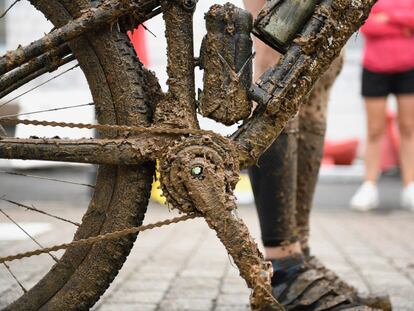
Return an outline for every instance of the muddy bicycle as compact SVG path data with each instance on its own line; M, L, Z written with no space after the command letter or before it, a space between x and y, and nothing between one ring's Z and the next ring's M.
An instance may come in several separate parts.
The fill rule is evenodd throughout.
M284 53L282 60L252 84L252 46L250 35L254 23L248 13L231 5L212 6L206 16L207 34L201 47L200 57L195 59L192 26L197 0L109 0L99 1L77 0L30 0L31 4L54 24L54 29L39 40L10 52L0 58L0 86L2 97L37 77L76 59L89 84L98 124L69 123L1 117L1 125L33 125L47 127L85 128L96 130L98 138L84 139L36 138L22 139L2 137L0 141L0 158L99 164L95 189L88 209L71 243L64 244L0 258L0 264L32 256L64 249L65 253L39 282L9 306L5 310L87 310L99 299L121 268L132 247L138 232L203 216L226 248L252 292L250 300L252 310L283 310L272 296L270 283L271 267L263 258L243 221L238 217L233 193L239 170L252 165L281 132L287 122L293 117L315 83L339 54L346 41L361 25L375 1L335 0L299 1L294 13L284 12L280 1L269 1L256 22L253 32L270 45ZM125 33L160 13L164 17L166 28L168 67L168 92L163 93L155 75L141 65ZM182 212L183 216L154 224L142 226L157 159L160 164L161 186L170 206ZM197 112L225 124L243 123L235 133L227 137L199 128ZM195 90L194 73L196 65L204 70L204 88L197 98ZM258 104L251 116L253 99ZM289 13L292 18L286 21L282 15Z

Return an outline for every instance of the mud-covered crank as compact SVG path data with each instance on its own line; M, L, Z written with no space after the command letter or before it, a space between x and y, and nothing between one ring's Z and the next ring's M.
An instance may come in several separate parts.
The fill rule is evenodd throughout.
M233 190L238 179L238 163L232 145L225 139L214 138L207 136L193 136L181 140L172 147L165 158L161 160L161 181L163 192L172 206L185 213L201 213L210 227L216 231L218 237L221 241L239 269L241 275L245 280L249 288L253 289L250 300L252 310L284 310L273 297L270 280L272 275L271 263L265 261L263 257L244 222L237 216L237 208L233 194Z

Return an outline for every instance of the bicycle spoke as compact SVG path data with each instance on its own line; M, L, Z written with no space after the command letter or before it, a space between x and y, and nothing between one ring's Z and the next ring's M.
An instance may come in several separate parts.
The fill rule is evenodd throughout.
M70 51L69 47L65 45L48 53L42 55L28 63L16 69L0 78L0 98L2 98L27 83L46 73L55 71L62 66L76 59L74 55L70 55Z
M174 218L160 221L155 223L125 229L118 231L111 232L107 233L97 236L88 237L83 239L73 241L69 243L65 243L49 247L26 252L4 257L0 257L0 263L3 263L39 255L47 253L56 251L69 249L69 248L87 245L91 245L98 242L117 240L123 237L141 232L152 230L152 229L164 227L170 225L175 224L189 220L195 219L202 216L198 213L191 213L182 216L178 216Z
M130 11L139 10L141 7L140 3L136 4L132 1L130 2L114 0L105 0L98 7L87 10L79 17L71 21L65 25L53 31L41 38L24 47L20 47L14 51L10 51L0 58L0 74L3 74L17 67L46 52L51 49L55 48L78 37L95 28L101 27L115 22L122 16L126 14ZM156 1L149 2L154 6L158 6ZM145 18L145 14L139 22L142 23Z
M40 247L43 248L45 248L33 237L22 227L10 216L1 209L0 208L0 213L1 213L5 216L11 221L26 235L36 244ZM48 252L48 253L52 259L56 262L58 262L58 259L53 255Z
M4 262L3 263L3 264L9 273L18 284L25 294L27 292L26 288L25 288L15 275L11 270L9 266Z
M37 71L30 73L29 73L20 79L19 79L13 83L11 80L7 81L8 83L12 82L12 83L9 87L5 88L0 87L1 92L0 93L0 99L3 98L17 89L35 79L49 72L49 73L55 70L60 67L69 63L75 59L76 58L72 55L69 56L56 62L53 66L56 66L56 68L46 67L44 67ZM37 87L39 87L43 85L47 83L45 83ZM29 91L33 91L33 88L32 90ZM24 93L27 94L28 92Z
M45 67L53 69L53 63L68 56L71 52L71 51L68 45L63 45L46 53L45 53L26 64L1 77L0 78L0 89L4 89L11 86L19 80Z
M95 104L93 103L86 103L88 104L83 104L71 106L67 106L58 108L53 108L45 110L42 110L24 113L9 115L5 115L0 117L0 121L1 119L12 118L16 118L20 116L23 116L37 114L48 112L56 111L65 110L83 107L89 106L93 106ZM0 109L1 108L7 104L8 103L0 105Z
M33 87L26 91L11 99L1 105L0 104L0 108L7 105L8 104L15 101L16 100L29 93L43 86L60 77L74 69L80 66L77 64L68 69L57 75L56 75L42 83L39 84ZM24 84L23 82L22 85Z
M54 215L38 209L33 206L34 205L30 206L26 205L10 200L4 198L0 198L0 200L10 203L16 206L24 208L28 210L32 211L51 217L74 225L78 227L80 226L80 224L64 218Z
M157 38L156 34L153 32L147 27L143 24L142 23L142 27L147 31L153 36L156 38Z
M75 182L46 177L26 174L16 172L6 171L0 171L0 174L5 174L9 175L26 177L31 178L49 181L74 185L83 186L91 188L95 188L93 185L82 183Z
M16 0L0 15L0 19L6 16L9 11L20 1L22 0Z

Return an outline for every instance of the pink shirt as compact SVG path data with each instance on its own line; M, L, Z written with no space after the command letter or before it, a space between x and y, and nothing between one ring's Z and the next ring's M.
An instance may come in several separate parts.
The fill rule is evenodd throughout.
M371 14L365 24L361 27L361 31L366 39L363 62L364 67L371 71L377 72L392 73L406 71L414 68L414 0L379 0L373 8ZM388 17L388 21L384 22L376 20L374 16L379 13L383 13Z

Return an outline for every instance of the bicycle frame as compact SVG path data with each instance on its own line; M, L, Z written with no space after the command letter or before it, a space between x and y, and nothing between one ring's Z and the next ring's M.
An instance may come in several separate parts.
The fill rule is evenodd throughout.
M168 68L168 92L157 102L153 117L153 126L149 128L119 127L118 129L134 133L131 137L121 137L114 139L62 140L58 139L0 139L0 158L61 161L98 164L131 165L153 160L161 160L163 189L173 206L184 212L200 211L232 256L248 286L254 290L251 299L252 309L257 310L283 310L271 296L270 279L271 270L258 250L246 227L233 211L237 208L230 193L236 182L238 169L247 167L257 162L259 157L281 132L287 123L295 114L315 83L339 54L348 39L359 27L367 16L375 0L358 1L348 0L323 0L280 61L275 67L268 70L251 88L251 97L259 104L254 113L234 134L227 138L205 131L201 131L197 120L194 72L195 65L193 35L193 14L197 1L193 0L161 1L161 7L166 25ZM107 0L102 7L86 13L61 29L56 30L31 45L21 48L19 53L10 52L0 60L0 75L72 40L85 32L113 21L136 9L137 3L125 1ZM148 16L153 16L158 11L159 1L146 1ZM40 122L39 125L60 126L56 123ZM179 181L185 185L185 191L174 184ZM87 25L80 32L80 25ZM155 92L161 92L158 85Z

